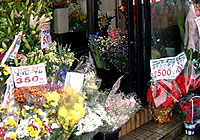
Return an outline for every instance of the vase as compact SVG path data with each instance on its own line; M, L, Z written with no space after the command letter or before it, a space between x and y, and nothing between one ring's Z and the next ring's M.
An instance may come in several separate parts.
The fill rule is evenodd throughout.
M197 126L198 122L191 124L187 124L189 123L184 122L185 130L185 134L189 136L195 135L194 134L196 128L196 124Z
M119 138L119 131L122 129L120 128L112 132L100 132L96 134L93 138L93 140L118 140Z
M68 8L58 8L54 10L54 32L58 34L60 34L65 33L69 31L69 27L68 14Z
M172 111L172 109L170 108L165 108L161 109L155 108L157 109L151 109L152 115L152 116L155 121L156 122L161 124L168 123L171 121Z
M111 89L114 83L117 79L114 75L115 75L116 71L113 69L106 69L96 68L97 72L97 76L102 80L100 88L103 89Z

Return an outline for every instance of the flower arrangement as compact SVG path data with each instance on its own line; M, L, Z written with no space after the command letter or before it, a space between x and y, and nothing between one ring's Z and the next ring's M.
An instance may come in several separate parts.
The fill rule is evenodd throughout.
M87 19L87 14L84 14L82 11L81 7L80 2L76 1L78 2L72 2L69 6L69 28L71 32L79 32L86 31L87 27L88 20Z
M90 35L89 38L89 47L90 47L94 57L96 64L98 68L102 68L106 69L110 64L116 67L117 71L122 72L127 72L128 70L128 45L127 38L123 35L120 34L120 30L116 29L115 27L111 27L108 31L109 36L107 37L98 36L98 32L96 35Z
M170 122L171 120L172 113L172 109L176 103L178 103L181 96L181 92L180 91L177 87L178 87L175 80L167 79L161 79L163 80L156 81L152 81L151 84L150 88L148 89L147 96L147 102L149 102L149 106L152 114L153 119L154 117L155 122L161 123L161 124Z
M189 62L183 73L179 75L176 79L177 85L178 85L178 89L181 91L182 95L179 102L180 108L184 117L184 120L186 124L192 124L197 122L200 116L199 115L198 111L200 108L200 98L198 98L199 94L200 86L200 76L196 71L195 66L194 68L194 63Z
M106 112L106 116L105 120L106 122L103 126L102 130L100 131L105 132L112 132L122 127L122 125L126 123L134 113L135 113L141 108L140 101L136 99L136 95L132 93L133 94L130 94L126 95L122 93L118 93L110 97L109 95L106 101L105 108Z
M85 114L85 110L83 104L84 98L73 89L68 87L67 89L62 90L58 85L54 85L54 89L49 90L49 84L44 86L30 87L16 88L14 89L15 105L10 108L1 109L0 114L1 112L1 121L0 125L1 129L0 131L2 132L0 136L3 139L55 139L59 138L62 139L66 139L69 137L76 126L76 124Z
M53 42L51 46L43 50L36 48L32 51L27 54L27 55L23 57L21 61L21 65L29 65L36 64L44 62L46 65L46 70L48 77L50 77L56 75L58 72L59 79L63 82L64 79L66 74L66 71L69 70L73 63L76 59L73 52L71 52L70 48L71 47L67 45L64 47L61 46L63 45L58 44L58 46L56 42Z
M69 7L71 0L52 0L52 3L53 7L58 8L65 8Z
M98 12L98 24L100 32L100 34L104 36L107 35L107 31L109 27L111 20L115 17L111 15L104 11L100 10Z
M147 102L149 102L150 106L154 109L158 108L161 109L167 109L171 108L177 103L181 96L181 94L179 90L177 88L176 82L173 80L163 80L165 79L157 81L152 82L150 88L148 89L147 96Z

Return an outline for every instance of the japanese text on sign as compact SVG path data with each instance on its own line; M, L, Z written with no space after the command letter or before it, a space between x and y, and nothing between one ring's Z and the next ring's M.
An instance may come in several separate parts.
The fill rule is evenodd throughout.
M13 92L14 86L13 76L11 75L10 75L6 82L7 85L4 97L4 99L0 106L3 108L10 107L14 104L14 96Z
M185 64L186 64L187 60L185 53L182 53L174 57L169 57L158 59L154 59L150 60L151 73L151 77L155 80L166 79L175 79L180 73L184 68Z
M50 22L46 23L43 23L42 26L41 43L41 48L43 49L48 47L51 46L52 42L51 36L50 33Z
M40 64L27 66L15 67L12 68L12 72L14 77L14 82L16 87L34 86L40 85L47 84L47 79L46 77L45 64L43 63Z

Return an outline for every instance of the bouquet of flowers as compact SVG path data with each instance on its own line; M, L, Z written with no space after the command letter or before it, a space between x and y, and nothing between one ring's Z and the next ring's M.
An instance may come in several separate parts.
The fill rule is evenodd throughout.
M34 140L41 139L65 139L69 137L73 131L76 126L76 124L85 114L85 110L83 104L84 98L73 89L68 87L68 88L63 90L59 85L54 85L54 88L49 89L50 85L45 85L43 86L31 87L15 88L14 90L15 106L11 107L12 111L16 110L15 113L8 112L9 108L1 109L1 115L3 116L1 122L1 128L2 134L0 137L4 139L36 139ZM15 109L17 106L17 110Z
M87 21L87 15L83 13L82 9L81 8L80 2L76 1L78 2L72 2L69 6L69 28L71 32L79 32L86 31L88 19Z
M137 99L135 94L133 93L126 95L122 93L118 93L112 96L108 96L108 97L105 104L106 116L105 120L106 122L103 126L102 130L100 131L105 132L112 132L122 127L122 125L126 123L134 113L135 113L141 108L140 101Z
M52 5L56 8L65 8L69 6L71 1L72 0L52 0Z
M110 27L109 31L108 29L108 35L110 36L106 37L98 36L98 32L96 35L90 35L89 38L89 47L90 47L95 60L96 64L98 68L102 68L107 69L110 64L116 67L117 71L122 72L127 72L128 70L128 45L127 38L123 35L121 35L120 30L119 30L114 27Z
M46 48L43 50L36 48L21 59L21 65L29 65L36 64L44 62L46 65L46 70L48 77L55 76L56 74L60 77L57 78L63 82L65 78L66 72L69 70L73 63L76 59L73 52L72 53L69 45L66 45L64 48L62 45L58 44L58 46L56 42L53 42L51 46Z
M111 20L115 17L111 15L104 11L100 10L98 12L98 24L100 32L100 35L105 36L109 35L108 34L107 31L110 25Z

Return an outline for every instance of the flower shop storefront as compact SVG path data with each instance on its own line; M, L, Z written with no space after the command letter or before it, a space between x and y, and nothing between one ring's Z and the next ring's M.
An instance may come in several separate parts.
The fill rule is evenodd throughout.
M199 71L198 36L199 38L198 19L199 13L197 4L173 1L166 1L150 4L157 1L134 1L130 0L114 1L116 7L111 7L117 11L114 15L102 10L102 6L107 1L99 0L46 0L28 0L18 1L8 0L0 2L0 54L1 58L0 73L0 132L0 139L7 140L29 139L36 140L100 140L111 139L115 140L146 123L153 117L157 122L162 124L170 122L173 115L172 111L176 104L182 112L187 135L192 135L196 133L196 129L199 123L199 109L200 105L198 92L200 84L198 69ZM179 33L179 37L167 32L170 28L173 33L176 29ZM70 37L73 33L76 38L75 43L70 43ZM188 8L187 14L183 14L181 5ZM185 29L183 22L184 16L187 16ZM80 46L85 48L84 53L80 53ZM80 33L85 35L83 40L79 38ZM165 37L171 37L177 41L173 41L169 38L167 42ZM166 15L171 16L168 25ZM172 17L176 11L177 18ZM163 17L166 22L161 22Z

